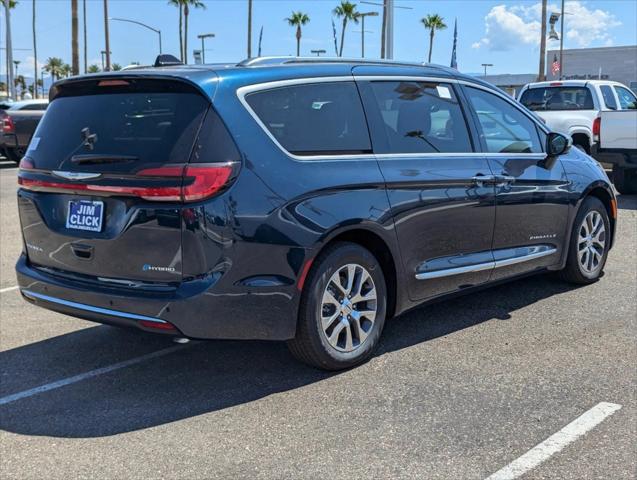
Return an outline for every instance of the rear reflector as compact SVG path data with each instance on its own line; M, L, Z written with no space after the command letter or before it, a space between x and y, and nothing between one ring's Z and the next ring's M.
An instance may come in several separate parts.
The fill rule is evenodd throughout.
M22 188L35 190L60 189L64 190L83 191L94 193L109 193L127 196L133 196L153 201L177 201L192 202L211 197L226 185L233 171L233 167L229 165L201 165L199 166L190 166L164 167L142 170L137 174L137 178L142 177L153 178L157 180L172 178L180 185L156 187L152 186L126 186L80 183L67 183L36 179L20 175L18 177L18 183ZM33 164L28 161L21 165L21 170L33 170Z
M138 322L143 327L151 329L167 331L177 331L176 327L170 323L166 322L157 322L145 320L142 320Z

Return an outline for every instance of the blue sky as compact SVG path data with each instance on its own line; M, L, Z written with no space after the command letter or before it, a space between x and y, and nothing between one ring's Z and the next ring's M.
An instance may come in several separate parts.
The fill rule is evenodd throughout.
M540 0L522 1L456 0L396 0L396 5L411 9L396 9L395 59L421 61L425 59L428 47L428 35L419 20L430 12L443 16L449 28L435 35L433 63L449 64L455 18L459 21L458 62L460 71L480 72L482 63L493 63L490 73L527 73L536 71L539 51ZM310 23L303 29L302 54L308 54L311 49L325 49L330 53L334 52L331 21L336 0L254 0L253 17L254 53L260 28L264 26L263 55L287 55L295 52L295 31L282 20L294 10L301 10L309 15ZM576 47L637 44L637 2L633 0L569 0L566 4L567 13L565 47ZM207 9L191 11L188 51L201 47L195 35L214 31L216 38L207 41L206 61L210 62L239 60L246 56L246 30L247 0L204 0ZM36 0L39 64L51 56L58 56L70 63L71 24L69 0ZM178 10L163 0L109 0L110 16L140 20L162 30L165 53L176 53L178 49ZM111 46L113 62L125 65L135 61L148 64L153 61L158 49L156 34L135 25L111 22ZM12 15L14 58L22 61L19 74L32 75L33 66L31 19L32 0L20 0ZM100 52L104 47L102 0L88 0L88 63L100 64ZM379 56L381 23L379 17L367 18L366 25L366 49L368 56ZM360 57L360 25L350 25L347 30L344 56ZM358 3L360 11L380 11L381 7ZM0 26L1 46L5 44L4 14ZM558 9L558 0L549 0L549 11ZM0 71L4 72L4 50L1 51ZM82 0L80 0L80 45L82 49L81 24Z

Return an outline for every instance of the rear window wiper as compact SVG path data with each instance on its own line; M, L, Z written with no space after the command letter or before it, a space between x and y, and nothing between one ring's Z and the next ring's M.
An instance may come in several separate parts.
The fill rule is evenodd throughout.
M124 163L131 162L139 160L139 157L135 156L120 155L98 154L83 154L81 155L75 155L71 158L71 162L75 164L82 165L107 164L110 163Z

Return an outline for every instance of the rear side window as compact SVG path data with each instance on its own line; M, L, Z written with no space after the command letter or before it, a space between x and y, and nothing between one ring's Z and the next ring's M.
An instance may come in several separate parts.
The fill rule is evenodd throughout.
M48 104L44 103L37 103L35 104L28 104L20 108L19 110L24 111L45 111L48 106Z
M246 101L267 129L283 148L296 155L334 155L371 153L371 146L366 122L357 88L353 82L333 82L297 85L256 92L246 96Z
M149 92L139 91L142 87L128 92L124 87L99 94L93 89L87 94L59 96L51 102L33 137L27 155L33 162L36 168L51 170L92 171L119 173L135 173L142 169L158 167L170 163L188 163L196 136L209 104L205 98L197 93L186 91L163 91L162 87Z
M528 89L523 93L520 99L521 103L531 110L538 111L569 110L591 110L595 108L591 91L586 87L542 87Z
M383 121L389 150L381 153L435 153L439 152L456 153L472 152L472 147L465 120L453 88L449 84L430 82L389 81L371 82L371 87Z
M498 96L480 89L469 87L465 90L477 117L481 136L488 152L493 153L543 153L535 123L520 110L507 101Z
M633 93L627 89L623 87L615 86L615 89L617 93L621 107L622 109L626 109L631 110L637 109L637 99Z
M613 92L610 86L606 85L602 85L600 88L604 102L607 108L614 110L618 109L617 108L617 103Z

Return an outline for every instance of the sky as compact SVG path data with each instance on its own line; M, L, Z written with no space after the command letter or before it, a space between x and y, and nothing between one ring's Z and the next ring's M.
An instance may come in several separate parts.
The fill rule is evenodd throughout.
M461 72L482 72L481 63L492 63L488 73L533 73L538 67L541 4L539 0L522 1L460 0L396 0L395 21L395 60L425 61L430 37L419 20L428 14L436 13L442 16L448 28L435 34L432 62L446 65L450 63L454 20L458 21L458 65ZM310 55L311 49L324 49L333 56L332 12L337 0L253 0L253 52L255 56L260 29L263 25L262 55L292 55L296 50L295 30L283 20L294 10L307 13L311 20L303 29L301 55ZM592 47L637 44L637 0L567 0L566 5L565 48ZM206 62L235 62L247 57L247 0L203 0L207 9L190 10L188 49L192 63L192 50L202 48L196 34L213 32L217 37L206 40ZM35 0L37 20L38 64L44 63L48 57L57 56L71 63L71 0ZM109 16L142 21L162 31L163 52L177 55L179 42L178 29L178 9L168 4L167 0L109 0ZM158 35L137 25L110 21L112 61L124 65L132 63L151 64L158 52ZM18 73L33 76L32 0L19 0L11 16L15 60L21 60ZM104 49L103 0L87 0L88 55L89 64L101 64L100 51ZM365 47L367 56L380 57L380 17L367 17ZM346 31L344 57L361 57L361 26L350 24ZM3 10L0 19L0 72L5 72L5 19ZM358 11L381 11L382 7L358 2ZM80 16L80 59L82 66L82 0L79 0ZM559 0L549 0L549 11L559 11ZM559 47L559 42L549 41L548 49ZM340 38L340 20L335 20ZM368 0L374 4L382 0Z

